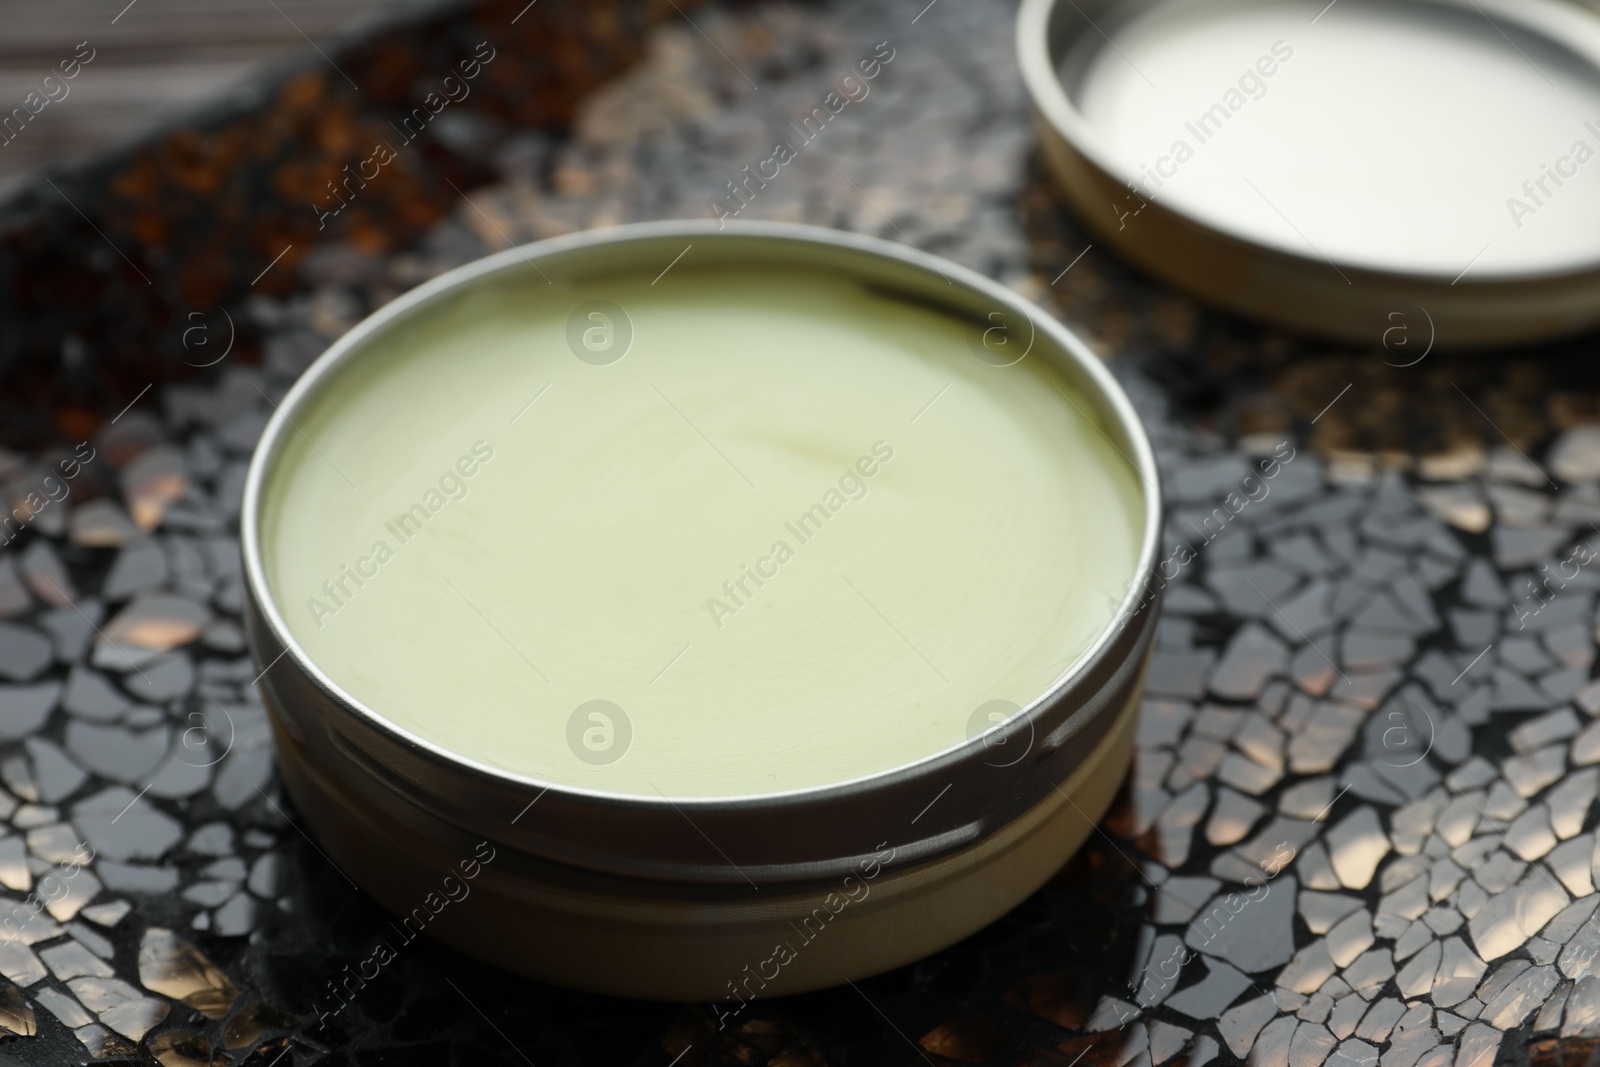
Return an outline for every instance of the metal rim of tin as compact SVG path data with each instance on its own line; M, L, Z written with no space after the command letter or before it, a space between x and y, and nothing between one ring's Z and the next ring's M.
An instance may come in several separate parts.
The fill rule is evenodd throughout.
M718 225L708 220L644 223L570 235L507 250L450 271L389 303L342 336L290 389L266 427L248 471L241 515L249 647L264 671L259 684L282 729L321 763L366 779L357 783L365 798L411 821L421 812L467 836L486 838L531 858L605 875L698 885L807 884L849 873L889 840L896 842L894 868L923 863L982 841L1050 794L1112 729L1138 683L1154 629L1154 569L1162 532L1158 476L1152 448L1127 397L1095 355L1059 322L997 283L959 265L875 238L801 225L746 222ZM488 281L544 276L557 280L641 273L638 263L666 262L692 241L698 264L734 262L793 270L826 268L922 307L931 305L971 322L977 335L1002 320L1029 329L1029 354L1052 361L1092 404L1100 430L1135 470L1145 508L1137 564L1123 599L1095 643L1048 689L1006 722L1003 734L1025 742L1023 758L995 759L991 734L979 735L914 762L849 781L780 793L708 798L617 794L543 781L469 760L396 726L343 691L295 641L266 580L260 535L264 493L296 417L340 367L371 352L373 343L428 309Z
M1442 347L1477 348L1560 338L1600 324L1600 252L1587 262L1547 269L1453 274L1413 269L1382 270L1283 243L1275 245L1155 199L1143 199L1138 226L1112 227L1107 207L1128 196L1138 176L1131 165L1108 148L1073 101L1059 75L1060 64L1074 40L1092 36L1113 46L1116 27L1142 13L1176 0L1022 0L1016 26L1016 46L1022 78L1033 105L1046 163L1082 219L1097 236L1150 273L1217 306L1294 330L1342 340L1378 345L1394 322L1389 315L1425 309L1433 342ZM1398 0L1402 3L1467 10L1517 27L1583 59L1600 73L1600 16L1563 0ZM1096 21L1116 6L1115 24Z

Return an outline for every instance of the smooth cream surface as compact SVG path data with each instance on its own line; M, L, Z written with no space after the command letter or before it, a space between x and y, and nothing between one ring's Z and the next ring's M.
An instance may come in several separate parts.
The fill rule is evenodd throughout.
M840 782L908 763L963 741L976 708L997 699L1024 706L1067 670L1104 629L1135 566L1144 515L1138 475L1087 417L1094 408L1036 353L1004 369L975 358L964 322L816 274L694 269L685 262L652 286L649 275L576 286L521 283L476 291L390 333L302 411L271 478L260 525L268 582L295 637L334 684L395 725L474 761L566 785L670 797L749 795ZM568 315L591 299L625 308L634 336L625 357L606 366L579 360L568 346Z
M1174 206L1217 225L1307 256L1374 268L1429 272L1450 279L1462 273L1536 273L1600 260L1600 73L1593 64L1497 15L1493 21L1474 5L1407 0L1165 0L1102 36L1087 30L1063 70L1069 93L1099 138L1136 179L1141 196ZM1594 16L1573 6L1566 15L1594 38ZM1121 213L1140 207L1132 195Z

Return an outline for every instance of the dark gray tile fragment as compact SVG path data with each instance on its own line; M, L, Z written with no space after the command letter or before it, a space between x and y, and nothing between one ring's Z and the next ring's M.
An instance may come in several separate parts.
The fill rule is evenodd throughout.
M1162 611L1169 614L1192 615L1208 615L1221 610L1217 601L1210 593L1195 585L1187 584L1171 585L1163 592Z
M1337 581L1330 603L1330 610L1338 619L1348 621L1354 618L1372 603L1379 594L1372 586L1349 579Z
M13 556L9 554L0 556L0 619L23 614L32 607L34 601L22 579Z
M86 597L78 600L74 606L52 610L39 615L38 624L53 642L55 659L61 663L73 663L82 658L95 634L95 629L104 619L104 606L98 598Z
M1571 539L1570 529L1560 527L1518 527L1496 524L1489 530L1496 563L1503 571L1533 565L1545 559Z
M1152 656L1146 683L1146 692L1153 696L1163 696L1193 699L1198 699L1205 694L1205 679L1216 656L1215 652L1171 653L1158 650Z
M1139 724L1139 745L1145 749L1174 746L1180 741L1187 726L1194 715L1194 708L1186 702L1162 699L1147 699L1142 702Z
M237 705L226 709L232 715L233 743L226 756L218 766L212 792L218 803L226 810L236 810L259 797L272 778L274 769L270 726L263 708L252 705ZM228 737L219 726L208 728L207 737L217 739Z
M1331 554L1339 559L1342 564L1353 565L1364 548L1352 529L1342 525L1333 525L1318 529L1318 535Z
M1345 772L1346 784L1353 796L1383 804L1398 805L1404 803L1407 798L1405 794L1384 780L1377 772L1375 763L1358 763L1348 767Z
M1431 624L1415 616L1401 606L1396 598L1391 593L1378 595L1350 620L1353 628L1371 632L1415 637L1429 632L1437 627L1437 618Z
M1352 573L1356 579L1375 588L1384 588L1404 572L1408 564L1407 554L1376 546L1368 546L1355 562Z
M1540 526L1548 520L1552 507L1552 500L1545 493L1513 486L1491 484L1485 488L1486 494L1494 509L1499 522L1514 526Z
M1276 605L1276 609L1267 615L1265 620L1287 640L1297 645L1315 640L1332 629L1336 621L1330 606L1334 586L1323 580L1314 580Z
M258 910L257 902L246 892L236 892L231 898L213 913L212 930L216 935L226 937L238 937L248 935L254 927Z
M106 887L114 891L140 895L154 895L172 892L180 883L180 874L177 868L142 864L131 864L105 859L96 863L96 870Z
M31 737L23 743L29 757L39 800L45 803L54 804L72 795L87 779L88 775L53 743L43 738Z
M1204 1020L1219 1017L1242 994L1252 985L1249 977L1223 960L1210 956L1202 956L1206 973L1200 981L1181 989L1166 999L1166 1007L1197 1020Z
M1288 567L1264 560L1243 565L1211 568L1206 576L1206 584L1221 600L1226 609L1245 618L1266 619L1274 613L1273 603L1280 601L1300 583L1299 577Z
M1551 703L1550 698L1522 676L1507 668L1501 667L1494 670L1492 707L1495 712L1517 712L1545 710Z
M1474 557L1469 561L1462 581L1461 594L1466 602L1480 607L1493 609L1502 608L1510 604L1511 597L1499 575L1489 561L1481 557Z
M1541 675L1538 680L1539 687L1553 701L1562 701L1571 699L1589 682L1589 666L1579 666L1558 668Z
M182 836L181 824L159 809L153 802L122 786L112 786L101 791L74 805L72 815L74 824L101 856L117 862L160 859Z
M165 725L142 730L75 720L67 725L64 744L78 763L105 778L126 784L146 784L148 775L167 755L172 733Z
M1593 663L1595 656L1594 638L1589 628L1580 623L1546 629L1541 635L1546 648L1559 663L1567 667L1588 667Z
M155 541L142 539L128 544L121 549L101 588L101 594L106 600L114 602L124 600L133 594L157 590L167 581L169 574L166 558L159 545Z
M1381 633L1351 629L1341 635L1339 657L1345 671L1364 673L1383 670L1407 662L1415 652L1415 644L1410 637L1396 633Z
M0 739L17 739L30 735L41 727L57 704L62 688L60 682L46 682L38 684L18 686L0 684Z
M244 652L246 647L244 634L240 626L226 620L218 619L209 624L202 633L201 639L206 648L212 651L233 655Z
M1554 662L1543 649L1538 641L1530 636L1508 635L1497 644L1495 653L1503 663L1520 673L1526 675L1536 674L1554 667Z
M171 753L151 774L148 785L148 794L153 797L169 799L192 797L205 790L211 783L215 758L204 750L194 751L180 744Z
M122 675L122 683L125 689L143 702L165 702L187 695L194 687L195 671L190 658L181 652L157 656L142 664L136 673Z
M139 538L141 532L117 503L107 499L99 499L80 504L72 510L69 522L70 539L74 545L97 548L121 546Z
M1417 575L1419 580L1428 590L1436 592L1458 577L1459 569L1452 563L1442 561L1431 554L1425 554L1417 561Z
M279 892L281 864L276 853L266 853L257 858L251 868L247 884L250 891L260 898L268 900L275 899ZM1165 920L1157 919L1157 921L1184 922L1199 908L1197 904L1187 912L1182 919ZM1202 902L1209 891L1199 891L1195 894Z
M1252 900L1239 893L1225 893L1214 897L1186 927L1185 942L1195 950L1227 962L1245 973L1255 973L1287 963L1293 954L1292 922L1297 885L1294 875L1281 874L1272 882L1268 892Z
M218 906L232 897L237 890L237 883L210 881L200 881L188 885L181 894L184 899L208 908Z
M1251 623L1241 628L1230 641L1225 652L1212 671L1208 685L1212 693L1223 698L1244 700L1259 697L1268 678L1285 670L1289 654L1282 641L1259 624Z
M54 608L69 607L77 598L78 592L72 578L50 541L37 537L24 550L19 561L20 575L37 598Z
M1373 710L1395 687L1405 675L1397 670L1374 670L1374 672L1356 673L1344 673L1328 690L1328 696L1362 710Z
M1319 542L1308 533L1300 533L1292 536L1273 540L1269 547L1272 555L1301 573L1310 576L1324 575L1334 570L1337 564L1321 546Z
M1488 722L1492 708L1492 685L1474 686L1468 696L1458 704L1457 710L1462 722L1471 727L1480 726Z
M1252 471L1246 459L1236 455L1224 453L1198 458L1186 458L1181 469L1167 482L1167 498L1178 504L1201 504L1209 506L1232 492L1237 492L1242 479Z
M202 855L223 857L232 855L235 849L235 835L232 826L228 822L214 821L201 826L191 834L187 843L188 849Z
M100 673L81 665L74 667L68 677L62 701L64 708L72 715L92 721L103 722L114 721L132 706L132 701L118 690Z
M1494 612L1482 610L1452 609L1447 612L1451 630L1458 646L1472 648L1483 647L1493 642L1499 634L1499 617Z
M21 623L0 621L0 679L16 682L30 681L39 675L51 662L53 649L50 641L34 629Z

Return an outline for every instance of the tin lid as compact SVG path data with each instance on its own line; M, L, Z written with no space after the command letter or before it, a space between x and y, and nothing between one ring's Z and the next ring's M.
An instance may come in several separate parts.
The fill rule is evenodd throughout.
M1600 323L1600 49L1600 17L1572 3L1544 0L1025 0L1017 25L1021 68L1038 113L1046 156L1072 202L1097 237L1164 280L1224 307L1303 331L1378 345L1397 321L1429 322L1440 345L1479 346L1554 337Z

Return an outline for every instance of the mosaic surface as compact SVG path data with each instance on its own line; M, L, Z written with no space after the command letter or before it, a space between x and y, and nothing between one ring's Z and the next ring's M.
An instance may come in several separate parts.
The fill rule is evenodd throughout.
M0 550L0 976L0 1064L641 1064L993 1063L1049 1067L1251 1063L1281 1067L1591 1062L1600 1043L1599 682L1593 680L1600 539L1600 400L1585 339L1542 351L1462 359L1431 352L1408 308L1366 351L1298 341L1201 310L1095 249L1039 174L1004 2L584 6L546 3L489 4L309 59L242 108L31 193L4 219L0 485L14 518ZM255 668L243 652L236 524L246 460L273 405L311 359L360 317L423 279L509 244L627 220L721 214L819 223L897 239L987 272L1057 311L1102 353L1135 398L1158 446L1168 507L1165 602L1134 768L1102 831L1052 884L993 926L927 961L840 990L753 1004L723 1031L710 1007L621 1002L540 986L418 941L329 1019L313 1003L385 935L387 919L324 860L277 789ZM348 204L326 185L369 154L367 132L407 110L482 41L494 42L478 96L446 111ZM731 190L870 52L888 45L882 75L804 140L776 179Z

